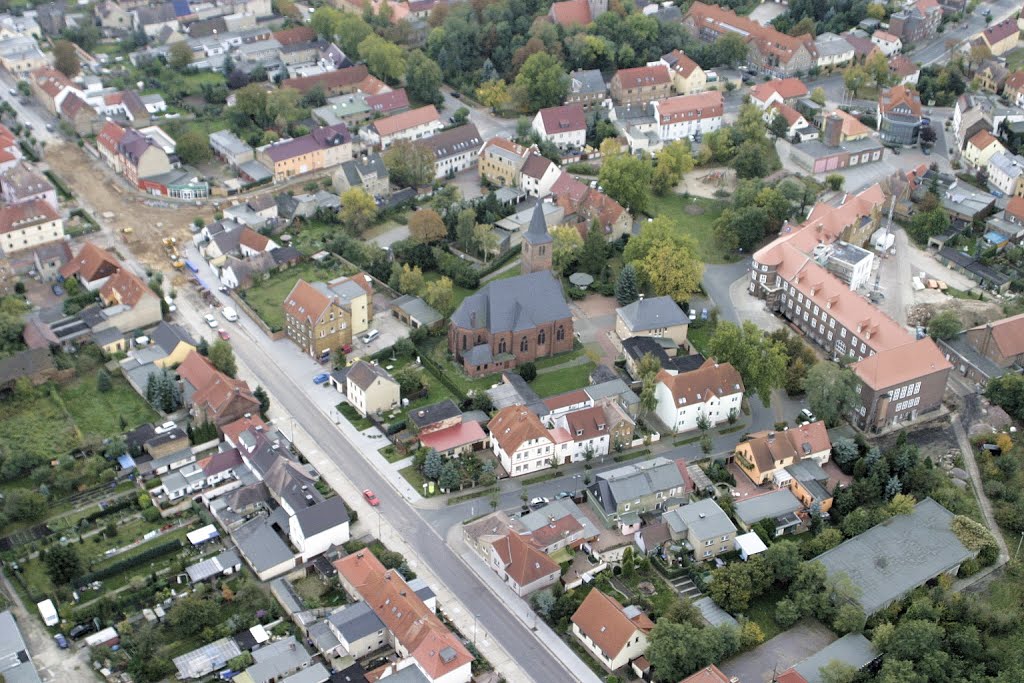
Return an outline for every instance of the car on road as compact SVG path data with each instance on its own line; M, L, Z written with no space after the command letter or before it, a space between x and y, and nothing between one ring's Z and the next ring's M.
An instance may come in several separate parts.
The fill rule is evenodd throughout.
M462 96L461 93L453 91L451 94L452 97L456 99L461 99Z
M220 326L217 320L212 314L206 314L204 317L205 322L212 328L216 329Z
M164 300L168 307L168 311L172 313L177 311L177 307L174 301L169 295L164 296Z
M218 329L218 335L221 339L226 341L230 339L230 335L228 331L222 328Z
M545 497L535 497L530 500L530 508L537 509L549 504L550 500Z
M365 489L362 493L367 502L372 506L378 506L380 502L378 498L375 494L371 489Z
M329 373L320 373L315 375L313 379L313 383L317 385L325 384L329 378Z
M560 492L556 494L555 499L558 500L564 499L566 498L570 498L572 494L570 492L566 491L560 491Z
M17 96L18 95L18 91L16 88L13 88L9 89L9 94L13 96Z
M706 321L709 317L709 312L707 308L703 308L700 315L701 319L702 320Z
M67 640L63 634L58 633L54 635L54 639L57 645L61 649L69 649L69 644Z
M65 292L63 288L58 284L54 284L51 288L54 295L59 296L63 296Z
M380 332L376 329L372 329L361 337L361 339L364 344L368 344L372 342L380 336Z
M231 322L237 322L239 318L237 313L235 309L227 306L222 309L222 314L225 319Z
M352 352L352 348L351 344L343 344L340 348L343 353L348 354Z
M817 418L809 409L806 408L801 410L799 416L801 421L811 422L815 422Z

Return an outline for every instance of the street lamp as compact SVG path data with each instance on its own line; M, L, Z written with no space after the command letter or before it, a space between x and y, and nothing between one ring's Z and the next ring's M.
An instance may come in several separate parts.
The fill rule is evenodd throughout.
M477 636L477 626L479 615L474 612L474 623L473 642L476 646Z
M575 474L572 476L573 482L573 497L575 498L577 491L578 485L578 481L581 477L581 474Z

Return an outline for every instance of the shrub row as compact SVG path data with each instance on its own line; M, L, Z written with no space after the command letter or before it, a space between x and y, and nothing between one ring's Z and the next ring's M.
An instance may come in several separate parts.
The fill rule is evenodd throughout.
M183 546L179 538L158 544L139 553L115 562L109 566L84 574L79 580L81 585L104 579L124 572L154 559L178 550Z

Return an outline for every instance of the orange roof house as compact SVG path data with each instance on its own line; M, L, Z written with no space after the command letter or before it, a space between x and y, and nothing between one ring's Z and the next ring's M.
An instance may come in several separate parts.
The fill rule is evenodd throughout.
M635 606L624 607L614 598L594 588L588 594L571 619L572 633L598 660L605 668L614 671L645 652L648 643L647 638L654 625L650 618Z
M561 567L544 553L518 533L512 532L492 542L491 564L506 583L521 597L551 585L558 581L561 573Z
M66 279L74 276L89 289L98 289L109 278L122 268L121 263L111 254L100 248L91 242L86 242L75 257L63 265L59 272Z

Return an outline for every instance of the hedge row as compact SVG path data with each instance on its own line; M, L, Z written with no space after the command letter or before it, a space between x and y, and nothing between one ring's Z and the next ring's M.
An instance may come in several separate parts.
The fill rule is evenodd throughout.
M106 507L89 514L84 519L90 523L94 522L103 517L111 515L129 508L138 508L138 499L129 495L121 498Z
M178 550L182 547L181 539L174 539L151 547L142 552L118 561L108 566L86 574L79 578L80 586L96 580L101 580L124 572L154 559Z

